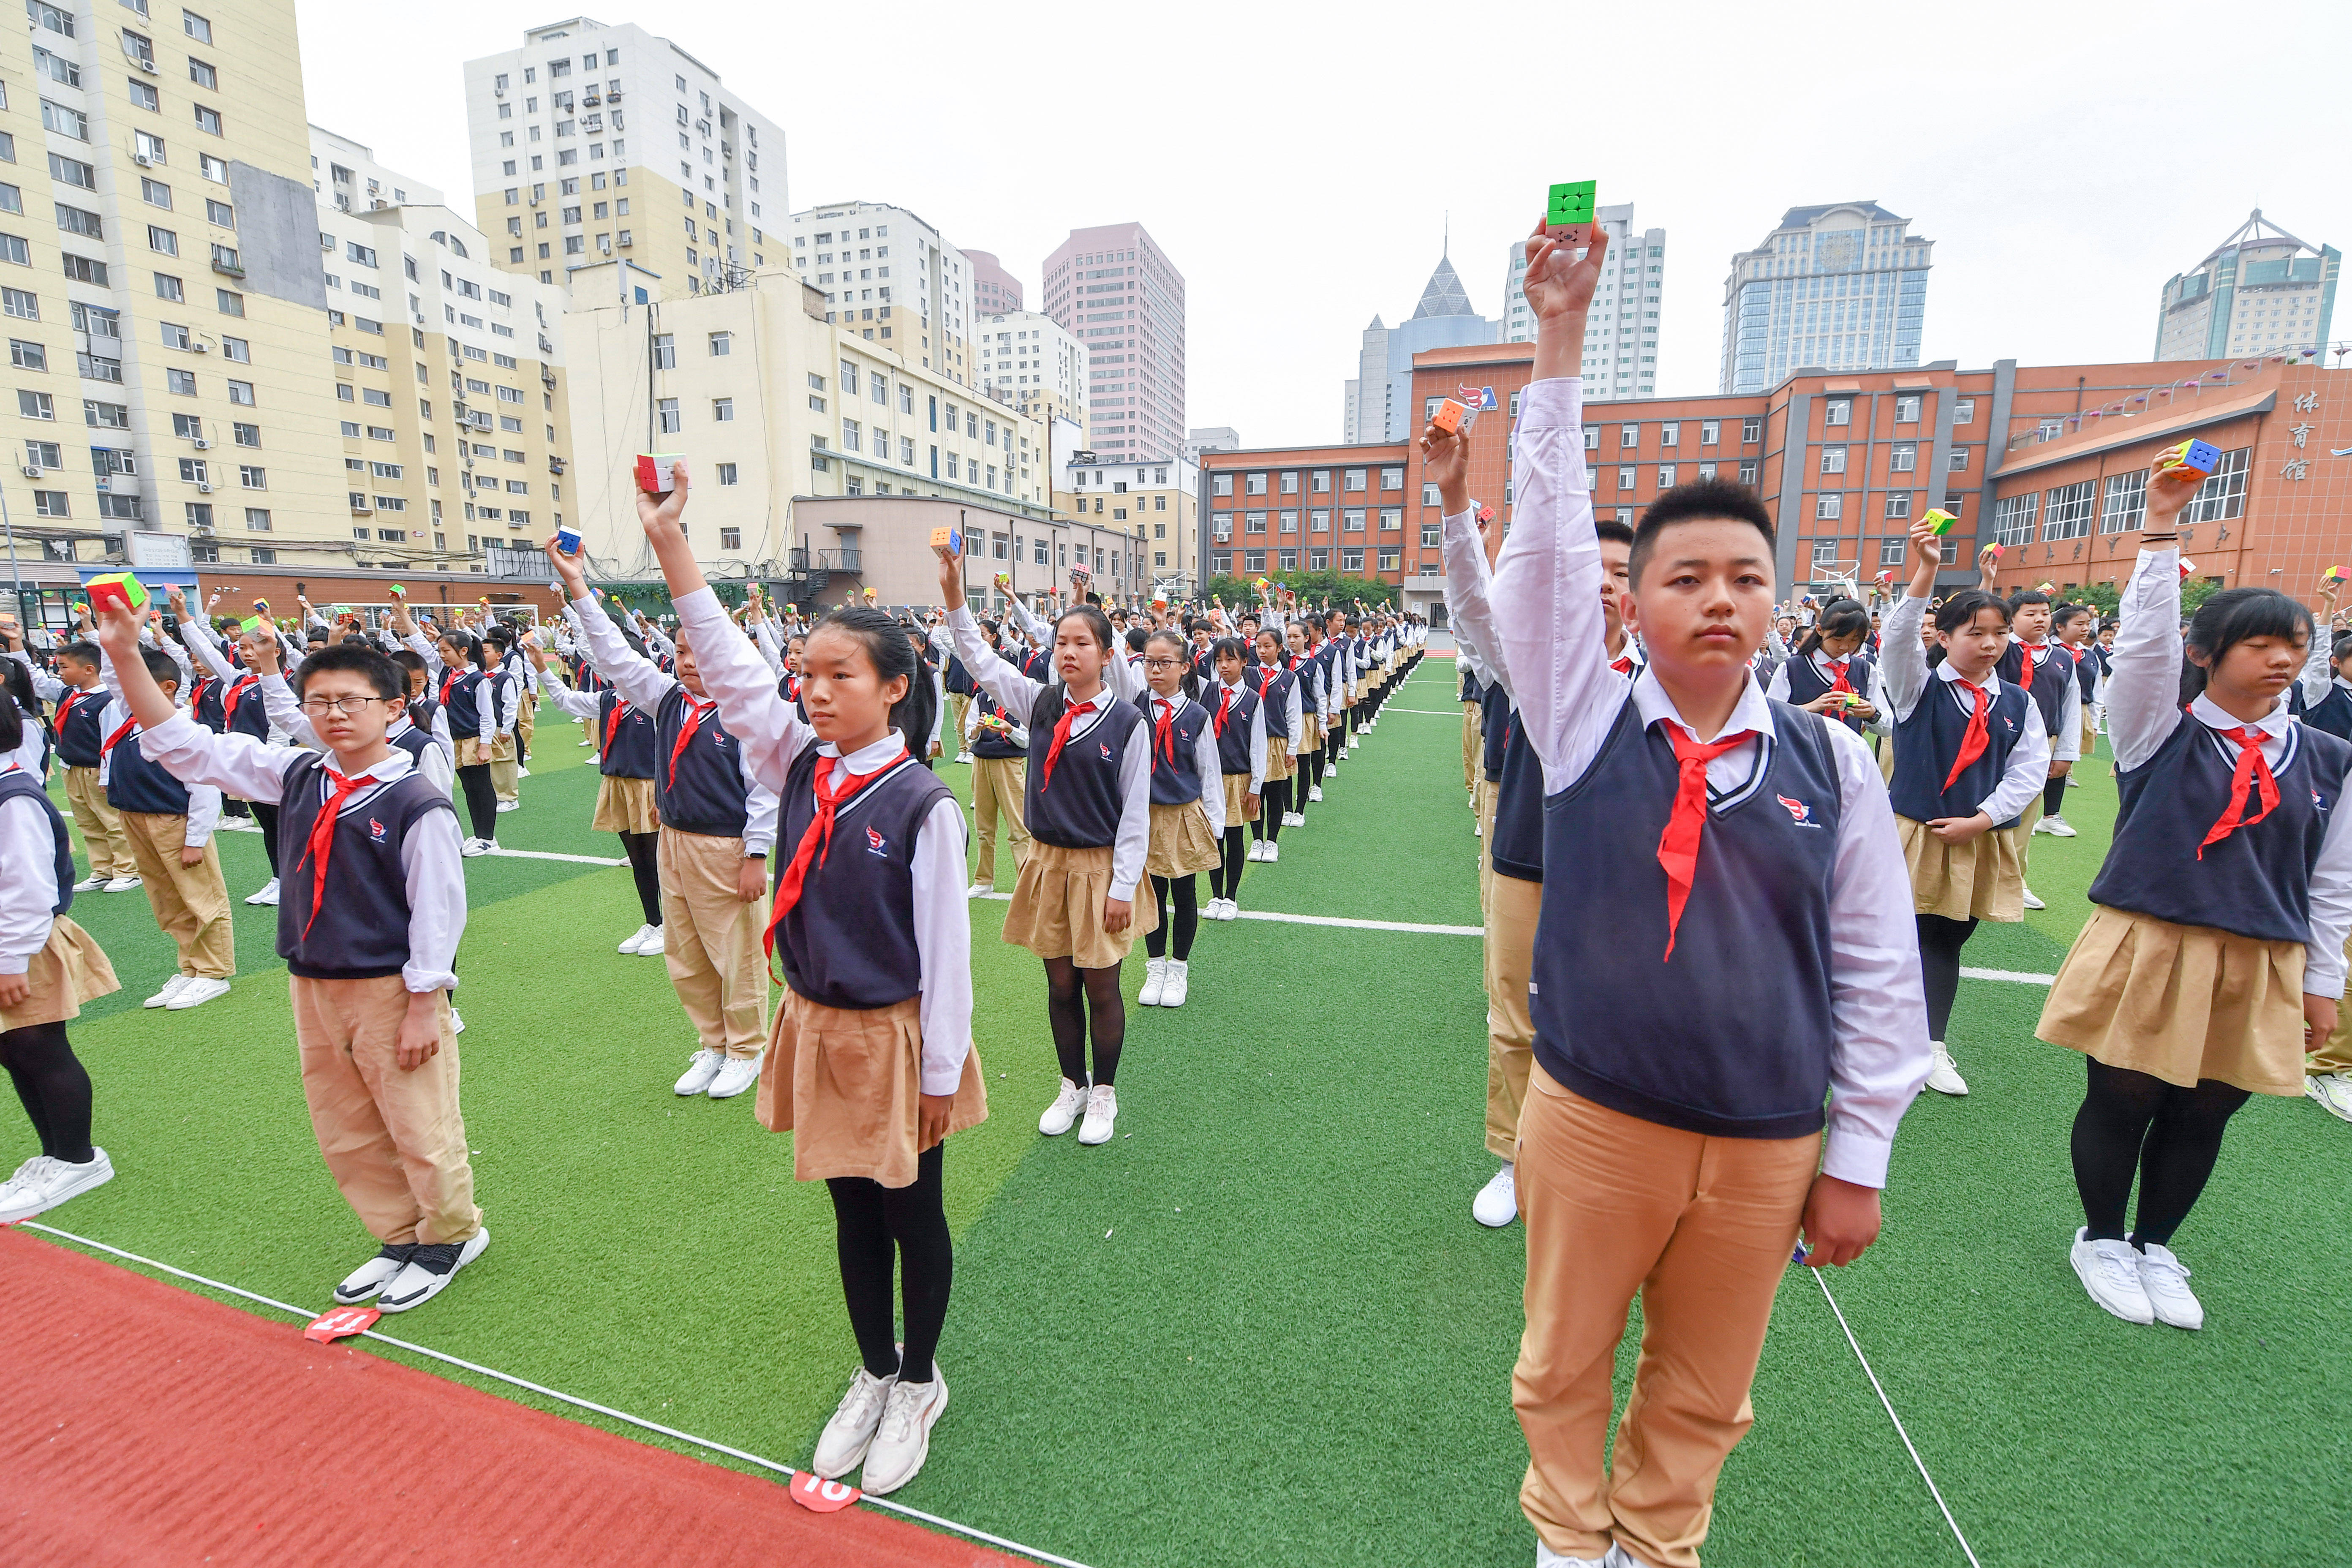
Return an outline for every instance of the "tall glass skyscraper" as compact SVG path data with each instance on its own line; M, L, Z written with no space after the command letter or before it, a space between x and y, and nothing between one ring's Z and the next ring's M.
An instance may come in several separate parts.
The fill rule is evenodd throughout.
M1795 370L1865 371L1914 367L1919 364L1925 301L1933 242L1907 235L1907 219L1891 214L1873 201L1790 208L1778 228L1756 249L1734 255L1726 284L1719 392L1732 393L1766 391Z

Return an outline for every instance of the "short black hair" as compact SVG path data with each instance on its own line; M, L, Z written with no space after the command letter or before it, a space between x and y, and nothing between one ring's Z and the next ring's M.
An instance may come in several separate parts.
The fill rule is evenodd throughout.
M1948 633L1973 625L1976 616L1984 609L1990 608L2000 614L2005 626L2011 618L2011 605L1997 595L1979 589L1964 589L1948 596L1936 609L1934 624L1938 632Z
M387 657L404 672L411 674L427 673L427 667L423 657L404 647L392 651Z
M2048 594L2037 589L2028 588L2020 590L2009 597L2008 604L2012 615L2017 609L2029 605L2051 605L2053 601Z
M180 668L171 658L161 650L146 644L140 644L139 650L142 662L151 677L161 686L168 683L176 690L182 680Z
M1696 480L1672 488L1651 503L1634 531L1629 563L1629 578L1637 587L1662 531L1681 522L1720 520L1748 523L1763 535L1769 553L1776 544L1776 533L1769 512L1752 489L1723 479Z
M66 643L58 650L59 657L72 658L93 668L100 666L100 650L94 641L81 639Z
M404 672L387 656L373 647L362 645L335 644L308 655L296 672L291 685L299 700L310 678L335 670L360 674L369 681L378 698L389 700L406 700L407 687Z
M1634 529L1624 523L1612 519L1595 521L1595 531L1598 538L1632 546L1635 539Z
M2205 665L2190 662L2184 654L2179 700L2184 706L2200 694L2230 647L2254 637L2270 637L2306 647L2315 631L2315 618L2305 606L2277 590L2265 587L2239 587L2214 594L2196 612L2184 637L2185 646L2207 656Z
M16 698L11 693L0 692L0 753L14 753L23 742L26 716Z

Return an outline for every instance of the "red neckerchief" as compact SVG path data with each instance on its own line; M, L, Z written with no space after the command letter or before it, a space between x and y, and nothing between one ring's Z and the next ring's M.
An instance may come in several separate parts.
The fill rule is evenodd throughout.
M1962 681L1973 699L1974 705L1955 762L1943 785L1944 790L1949 790L1961 774L1983 754L1989 743L1988 715L1990 698L1986 689ZM2029 653L2026 663L2032 663Z
M2200 842L2196 858L2201 861L2204 848L2230 836L2240 827L2250 826L2264 818L2280 804L2280 791L2261 746L2268 736L2256 726L2245 726L2231 730L2216 730L2212 733L2239 746L2227 808ZM2255 786L2262 806L2251 816L2244 816L2249 784Z
M1610 662L1610 668L1619 674L1629 676L1633 673L1634 666L1632 657L1630 653L1620 656Z
M1748 739L1754 732L1746 730L1705 744L1689 739L1679 725L1669 720L1663 722L1678 765L1678 784L1670 818L1661 837L1656 856L1666 875L1669 934L1664 957L1670 960L1679 921L1691 890L1706 812L1706 763Z
M1221 683L1219 689L1219 706L1214 717L1214 727L1216 732L1221 739L1224 731L1227 721L1234 702L1234 688L1225 686Z
M224 722L233 719L236 710L245 693L257 684L258 675L247 673L233 684L224 695Z
M850 774L838 757L819 756L815 764L814 789L816 810L777 887L772 917L763 940L767 952L772 957L775 930L802 899L806 875L813 862L822 867L827 855L837 807L863 784L883 775L908 756L903 742L898 751L871 773L862 777ZM837 787L831 782L837 771L841 780Z
M608 757L611 747L622 722L632 711L630 704L625 700L616 700L614 707L604 721L604 732L599 751L600 763Z
M311 862L313 869L312 907L302 933L306 939L322 905L328 870L337 818L343 800L362 785L362 779L346 777L322 763L321 771L333 784L332 791L322 805L308 836L303 857L297 860L298 870L305 858Z
M449 706L452 687L467 673L452 669L446 673L440 690L439 700L444 707Z
M1834 676L1834 681L1829 689L1831 693L1851 693L1853 689L1848 679L1848 668L1851 662L1851 658L1845 660L1830 659L1829 666Z
M61 699L54 715L53 722L55 727L61 730L71 715L75 700L79 697L88 697L99 700L101 706L103 702L103 688L89 689L68 688L67 692Z
M2030 695L2032 686L2035 665L2032 645L2025 645L2021 640L2020 645L2021 670L2018 685Z
M134 718L124 722L114 733L104 740L101 746L101 762L123 740L138 731L138 721Z
M1174 766L1176 762L1173 742L1172 720L1175 710L1173 699L1154 693L1154 700L1160 709L1156 720L1154 733L1154 754L1164 753L1171 766Z
M680 693L686 700L688 710L678 738L674 745L668 766L667 787L676 788L676 772L679 758L698 731L702 720L716 710L717 704L698 702L680 687Z
M1047 752L1041 764L1040 791L1049 786L1054 767L1070 735L1074 720L1077 713L1092 708L1106 693L1100 692L1082 703L1067 703L1056 724Z

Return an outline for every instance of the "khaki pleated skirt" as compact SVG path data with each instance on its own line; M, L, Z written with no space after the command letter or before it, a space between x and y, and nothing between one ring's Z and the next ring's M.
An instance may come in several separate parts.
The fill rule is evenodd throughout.
M879 1009L857 1010L827 1007L787 989L774 1022L756 1091L755 1115L771 1131L794 1131L794 1174L798 1181L860 1176L897 1189L913 1184L920 1152L920 995ZM976 1047L968 1053L952 1099L947 1131L950 1135L986 1120L984 1079Z
M2022 920L2023 875L2019 856L2021 828L1991 829L1966 844L1948 844L1935 836L1925 824L1898 815L1895 818L1915 894L1915 911L1957 921L1975 919L2015 923Z
M1322 722L1320 715L1306 711L1302 716L1302 735L1297 750L1300 755L1319 751L1321 746Z
M648 834L657 832L661 824L656 808L655 780L616 775L602 775L591 828L600 832Z
M32 955L25 973L29 990L26 998L13 1007L0 1007L0 1032L71 1020L79 1016L82 1003L114 993L121 987L107 956L94 939L68 916L55 916L45 945Z
M1150 805L1150 842L1146 866L1148 875L1167 879L1181 878L1218 867L1221 851L1203 808L1197 802L1173 805Z
M2084 1053L2109 1067L2142 1072L2183 1088L2210 1078L2255 1093L2292 1096L2304 1092L2305 1039L2302 998L2305 953L2302 943L2244 937L2212 928L2177 924L2134 912L2096 905L2058 971L2035 1032L2042 1040Z
M1256 819L1257 810L1254 807L1245 809L1244 803L1249 797L1249 779L1247 773L1226 773L1222 775L1225 800L1224 822L1228 829Z
M483 747L478 737L467 735L456 737L457 766L486 765L494 762L508 762L515 760L516 754L514 736L509 733L494 735L492 745L487 748Z
M1109 968L1121 964L1137 938L1156 928L1156 910L1149 895L1131 900L1132 919L1125 931L1113 934L1103 928L1103 907L1110 893L1113 849L1108 846L1072 849L1033 839L1028 858L1022 868L1004 923L1003 940L1046 958L1071 957L1078 968Z
M1276 782L1290 778L1294 772L1289 742L1284 738L1268 736L1265 782Z

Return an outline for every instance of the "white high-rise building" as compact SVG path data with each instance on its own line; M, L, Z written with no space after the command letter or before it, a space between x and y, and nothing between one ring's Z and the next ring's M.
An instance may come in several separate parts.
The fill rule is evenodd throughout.
M1908 222L1871 200L1788 209L1780 226L1754 250L1735 255L1725 284L1720 393L1764 392L1796 370L1864 371L1916 367L1920 361L1925 300L1934 242L1907 235Z
M1635 230L1633 204L1597 206L1594 220L1610 237L1602 279L1588 318L1582 372L1590 395L1615 400L1654 396L1665 237L1664 228ZM1524 294L1525 239L1513 241L1507 258L1502 342L1534 342L1535 323Z
M1043 421L1058 416L1086 425L1087 400L1087 358L1085 345L1051 318L1036 311L1010 311L981 317L975 341L978 366L975 384L1004 405Z
M2161 298L2155 358L2161 361L2223 358L2244 354L2319 353L2327 347L2341 257L2334 247L2306 243L2271 223L2255 208L2249 219L2189 271L2167 279Z
M789 232L794 266L806 282L825 293L828 321L856 328L860 338L887 344L909 363L938 371L958 384L975 384L968 341L976 314L974 268L967 256L911 210L853 200L792 213Z
M1475 312L1449 258L1442 254L1412 315L1391 329L1377 314L1362 333L1357 376L1347 379L1343 387L1343 441L1350 445L1409 439L1418 435L1420 425L1412 403L1412 356L1430 349L1497 342L1497 324Z
M521 47L467 62L464 68L477 224L494 242L493 262L506 270L532 273L541 283L567 284L571 268L626 258L637 273L657 278L659 297L673 298L724 286L739 270L782 264L785 255L769 237L788 209L782 128L720 85L719 73L671 41L632 24L611 26L581 16L530 29Z

